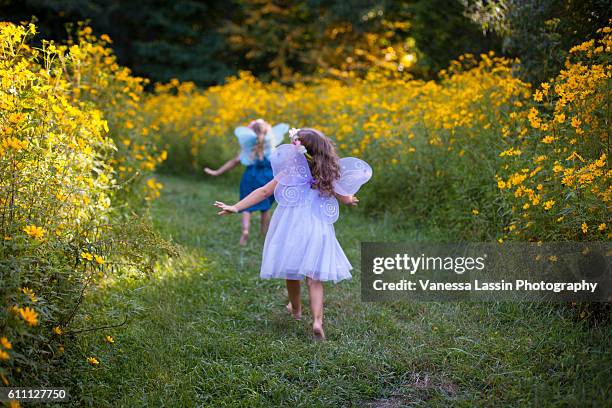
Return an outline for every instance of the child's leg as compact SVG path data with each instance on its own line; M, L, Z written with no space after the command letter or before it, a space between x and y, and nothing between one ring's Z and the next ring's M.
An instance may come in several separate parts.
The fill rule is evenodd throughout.
M270 212L268 211L264 211L262 212L261 213L261 232L264 237L267 233L270 222Z
M242 218L241 222L242 228L242 232L240 240L240 245L246 245L248 238L250 223L251 213L247 211L246 211L242 213Z
M311 310L313 321L313 332L315 339L325 339L323 328L323 293L324 295L323 284L321 281L308 278L307 279L309 290L309 294Z
M287 309L293 316L297 320L301 319L301 311L300 288L300 280L286 280L286 285L288 294L289 302Z

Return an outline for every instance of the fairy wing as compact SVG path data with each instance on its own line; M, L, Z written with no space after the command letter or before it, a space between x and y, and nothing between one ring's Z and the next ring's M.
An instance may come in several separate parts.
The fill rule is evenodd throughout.
M322 221L326 223L331 224L335 223L339 217L339 205L337 199L333 196L325 196L317 195L311 204L311 209L314 214L319 217Z
M234 131L234 133L237 138L241 148L240 157L241 163L246 166L253 164L252 151L257 142L257 137L255 132L251 128L240 126L242 127L237 127Z
M299 185L308 183L313 179L306 159L305 155L298 150L297 146L290 144L283 144L277 148L271 153L270 160L274 176L278 183L286 185Z
M289 129L289 125L282 123L276 125L267 133L265 137L264 148L264 156L269 159L272 151L283 141L284 135Z
M353 157L341 158L339 162L340 170L340 178L334 182L334 192L341 195L354 195L360 188L364 184L372 177L372 168L364 161ZM337 199L332 196L328 197L318 196L312 203L313 211L322 221L332 224L336 222L339 216L339 205Z
M275 198L280 206L295 206L301 203L310 189L310 183L312 179L311 173L306 159L303 153L300 153L296 146L291 144L284 144L273 150L270 156L270 160L275 180L278 182L274 192Z
M311 187L312 176L305 155L299 152L297 146L290 144L283 144L273 151L270 158L274 176L278 183L275 189L275 198L280 206L296 206L303 202ZM340 159L340 177L334 184L334 191L341 195L354 195L372 176L372 169L367 163L357 158L351 157ZM339 218L339 207L337 199L332 196L327 197L319 194L312 200L311 205L313 213L326 223L332 224Z
M340 178L334 182L334 191L338 194L347 196L356 194L362 185L369 181L372 176L372 168L364 161L354 157L341 158L339 162L340 170Z
M271 132L269 132L271 144L274 147L280 145L283 140L285 134L287 133L289 129L289 125L284 123L280 123L271 128Z

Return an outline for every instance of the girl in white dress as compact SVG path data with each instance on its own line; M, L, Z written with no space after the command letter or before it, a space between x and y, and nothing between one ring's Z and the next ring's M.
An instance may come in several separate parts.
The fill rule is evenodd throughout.
M223 215L237 213L273 195L278 203L265 239L260 277L265 278L278 278L286 280L289 301L287 309L295 319L301 319L300 281L305 278L308 285L313 324L314 339L324 339L323 322L323 282L350 279L352 267L336 238L333 224L339 216L338 201L351 206L357 205L358 199L353 195L373 176L370 166L362 160L352 157L339 159L332 142L323 134L313 128L290 129L292 143L279 146L270 156L274 179L262 187L257 189L236 204L230 205L217 201L213 204L222 210L217 213Z

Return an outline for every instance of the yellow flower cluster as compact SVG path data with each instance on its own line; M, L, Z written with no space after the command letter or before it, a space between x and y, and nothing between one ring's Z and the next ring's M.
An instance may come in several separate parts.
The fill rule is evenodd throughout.
M71 233L98 214L107 212L112 187L115 182L112 169L102 161L115 147L106 134L106 123L101 112L73 97L73 82L66 78L61 65L53 62L62 61L69 67L68 61L81 54L79 47L73 46L67 53L54 46L46 46L41 50L30 48L26 42L36 32L33 25L26 27L3 23L0 27L0 44L3 56L0 60L0 107L4 114L0 116L0 205L4 214L11 214L12 224L3 232L5 236L13 236L15 226L33 239L42 240L49 230L56 237Z
M525 126L530 128L527 133L514 132L511 137L504 139L508 152L521 151L521 155L504 154L505 163L498 177L498 186L510 202L513 216L511 222L516 223L515 235L529 239L608 239L612 236L606 231L612 196L612 172L609 168L610 79L612 75L611 55L612 37L610 26L599 30L600 38L587 41L572 48L564 68L554 80L541 84L532 97L536 105L526 110L517 112L508 126L514 128Z
M148 83L148 79L133 76L128 68L119 65L109 46L112 41L106 34L96 38L89 26L79 26L78 39L72 46L56 47L61 51L69 51L72 62L68 75L80 79L72 91L80 100L93 101L101 111L106 121L104 127L114 141L117 150L108 163L113 166L118 183L141 181L161 163L166 159L167 153L158 149L158 128L149 121L147 116L143 115L141 107L144 96L144 86ZM126 190L131 191L132 185L127 185Z
M157 84L155 95L145 101L144 108L169 145L171 152L169 160L177 166L186 162L196 166L218 162L236 152L237 146L232 135L233 127L248 123L252 118L263 117L273 124L282 121L297 127L312 126L321 130L334 139L342 155L362 155L379 158L384 165L400 163L420 151L436 148L452 154L465 155L465 147L459 142L462 137L473 139L477 136L476 129L496 127L501 117L503 107L529 96L528 86L512 76L512 60L497 57L490 53L477 58L471 55L463 56L446 71L441 73L441 82L412 80L408 77L400 78L371 73L364 79L352 79L348 82L326 79L310 84L296 84L292 87L285 87L277 83L262 84L246 71L221 86L215 86L200 92L193 84L174 81L164 85Z
M74 268L74 245L86 247L102 240L108 232L117 207L127 208L134 201L140 203L160 195L161 183L154 182L151 194L150 175L168 155L158 147L157 130L141 109L146 80L133 76L128 69L120 66L108 45L111 38L93 36L91 28L80 25L73 40L64 45L42 40L40 48L28 45L36 32L36 26L0 23L0 211L2 218L0 225L0 260L13 259L10 267L21 280L14 283L14 287L1 287L0 321L7 321L7 337L23 333L24 324L37 335L15 339L15 348L21 348L23 341L38 341L42 333L62 335L61 328L43 327L67 309L74 307L73 299L66 299L67 293L77 293L89 266L104 267L115 250L98 248L81 254L83 268ZM48 298L40 298L28 287L21 287L23 281L34 288L44 281ZM0 366L1 379L5 384L19 366ZM0 360L4 360L6 347L0 351ZM56 274L55 269L72 272Z

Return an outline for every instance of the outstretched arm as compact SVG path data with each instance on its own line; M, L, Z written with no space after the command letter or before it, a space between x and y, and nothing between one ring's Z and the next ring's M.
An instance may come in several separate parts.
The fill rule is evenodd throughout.
M348 196L341 195L339 194L335 194L336 198L342 203L346 205L352 206L356 206L357 205L359 201L357 197L352 195Z
M237 155L237 156L229 160L218 169L216 170L211 169L207 167L204 170L205 173L212 176L218 176L232 169L237 166L240 162L240 155Z
M274 194L274 190L277 184L277 180L273 180L265 185L255 190L245 197L244 199L233 205L228 205L219 201L215 201L214 205L222 210L217 213L219 215L225 215L239 212L260 202Z

